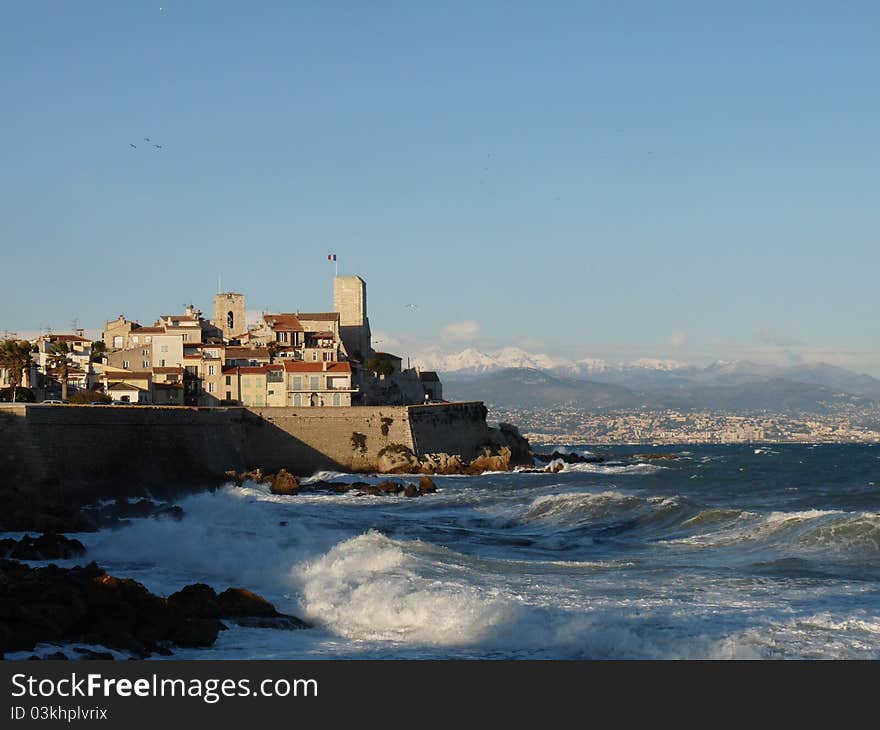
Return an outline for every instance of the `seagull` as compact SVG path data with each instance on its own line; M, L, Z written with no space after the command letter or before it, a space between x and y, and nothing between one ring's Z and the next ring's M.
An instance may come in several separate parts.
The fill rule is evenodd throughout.
M153 146L158 149L162 149L162 145L156 144Z
M419 305L415 304L407 303L409 304L405 304L404 306L411 309L417 309Z
M149 142L151 141L150 138L144 138L144 141Z
M130 142L130 147L135 148L136 150L136 145L131 143Z

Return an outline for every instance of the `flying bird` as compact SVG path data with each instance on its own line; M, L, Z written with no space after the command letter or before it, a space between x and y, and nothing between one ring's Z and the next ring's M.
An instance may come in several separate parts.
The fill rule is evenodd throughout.
M130 147L135 148L136 150L136 145L131 143L130 142Z
M419 305L415 304L407 303L409 304L405 304L404 306L411 309L417 309Z
M162 145L156 144L153 146L158 149L162 149Z
M149 138L144 138L144 141L149 142L152 140Z

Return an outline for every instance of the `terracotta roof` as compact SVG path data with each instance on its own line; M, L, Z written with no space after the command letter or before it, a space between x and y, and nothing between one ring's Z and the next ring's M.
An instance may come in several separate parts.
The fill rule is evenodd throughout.
M271 365L249 366L240 366L224 368L222 372L224 375L239 374L265 374L270 371L279 371L283 369L283 366L279 364L273 364Z
M62 334L50 334L45 336L49 341L82 342L92 342L87 338L81 337L76 335Z
M269 354L268 349L264 347L260 348L237 346L228 346L226 349L226 359L232 359L248 357L261 358L268 358Z
M119 371L108 372L104 372L109 380L147 380L152 377L152 373L149 371L133 371L117 370Z
M288 361L284 363L284 368L286 372L324 372L324 362L292 362ZM326 362L327 367L326 372L333 374L351 374L351 367L348 362Z
M151 371L155 374L183 374L183 367L153 367Z
M307 331L306 335L315 338L325 338L330 339L335 338L334 332L330 331L315 332Z
M288 314L265 314L263 317L264 322L274 330L279 331L303 331L303 328L296 314L286 313Z
M108 390L132 390L136 391L143 390L145 389L130 384L124 383L115 383L107 387Z
M297 313L297 317L301 320L326 321L335 321L339 319L340 315L338 312L326 312L324 313Z

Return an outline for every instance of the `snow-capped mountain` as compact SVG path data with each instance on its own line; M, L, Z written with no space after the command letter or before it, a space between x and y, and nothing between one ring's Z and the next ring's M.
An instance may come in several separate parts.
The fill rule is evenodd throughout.
M614 362L593 358L584 358L576 360L569 360L540 353L531 353L517 347L506 347L497 351L483 352L471 347L456 353L444 353L436 350L423 353L413 358L413 363L424 369L436 370L442 373L467 375L484 373L513 368L542 370L569 376L583 376L611 372L622 372L630 370L655 370L667 372L690 367L685 363L674 360L652 359L643 358L629 362Z

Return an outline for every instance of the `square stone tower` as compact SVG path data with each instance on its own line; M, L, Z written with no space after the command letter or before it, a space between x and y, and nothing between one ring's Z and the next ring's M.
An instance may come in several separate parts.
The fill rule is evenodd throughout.
M340 314L340 336L350 358L366 361L372 355L370 326L367 311L366 282L358 276L335 276L334 281L334 310Z
M224 339L230 339L247 331L245 312L245 298L243 294L230 292L215 294L214 303L214 317L211 321L214 326L222 330Z

